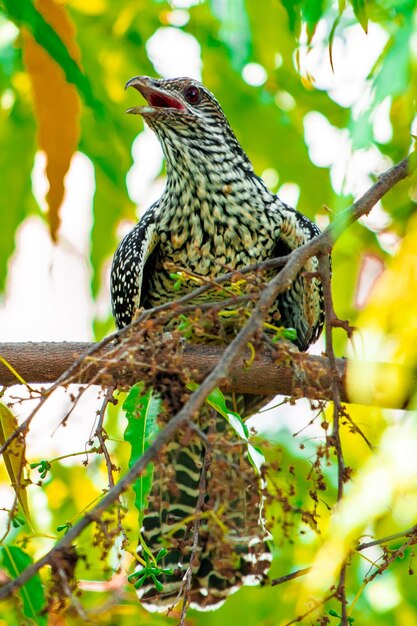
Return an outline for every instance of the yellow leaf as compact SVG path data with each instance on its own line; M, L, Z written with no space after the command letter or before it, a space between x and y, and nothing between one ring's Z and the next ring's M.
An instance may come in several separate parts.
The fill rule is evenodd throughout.
M22 510L29 523L31 523L26 489L27 484L24 478L23 472L25 463L25 444L21 435L15 439L7 448L3 454L5 465L12 485L15 491ZM3 445L18 427L17 419L5 405L0 404L0 445Z
M30 33L24 31L24 62L31 80L35 108L38 124L38 137L39 147L45 152L47 160L46 170L49 186L47 197L49 226L52 239L56 241L60 222L59 211L64 195L64 179L70 165L71 159L78 145L79 133L80 101L75 86L67 82L63 70L34 39ZM54 0L37 0L36 5L38 10L60 37L75 61L80 61L80 52L75 40L75 29L64 7L55 3Z

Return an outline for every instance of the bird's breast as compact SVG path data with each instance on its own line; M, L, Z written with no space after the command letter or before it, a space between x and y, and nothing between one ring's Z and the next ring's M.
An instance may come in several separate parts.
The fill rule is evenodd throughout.
M273 226L266 216L248 203L234 203L229 200L227 204L206 199L193 199L193 201L165 207L157 224L158 247L149 277L149 289L145 298L147 307L174 299L198 287L198 277L213 279L223 274L272 257L274 247ZM186 272L178 281L172 276L177 271Z
M227 271L239 268L269 257L273 247L274 239L271 232L271 225L248 206L236 206L230 205L226 208L220 204L215 204L202 200L198 206L198 210L184 210L184 208L171 212L161 220L159 225L160 259L164 265L176 265L201 275L214 277Z

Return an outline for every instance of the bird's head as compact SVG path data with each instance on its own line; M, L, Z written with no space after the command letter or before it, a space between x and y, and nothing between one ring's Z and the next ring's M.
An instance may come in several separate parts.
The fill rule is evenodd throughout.
M174 148L175 154L186 153L190 154L198 153L199 158L203 158L204 149L208 154L223 152L227 160L227 150L232 150L234 159L244 161L247 168L252 169L246 158L218 102L212 93L200 82L190 78L156 79L145 76L136 76L127 82L126 87L134 87L146 100L146 106L139 106L131 108L126 112L141 115L158 136L161 142L168 160L170 155L170 148Z
M126 88L132 87L141 93L147 102L147 106L139 106L128 109L128 113L142 115L151 126L160 125L167 127L181 127L199 123L205 123L209 126L223 124L228 125L226 118L219 104L211 92L198 81L190 78L156 79L145 76L137 76L127 81Z

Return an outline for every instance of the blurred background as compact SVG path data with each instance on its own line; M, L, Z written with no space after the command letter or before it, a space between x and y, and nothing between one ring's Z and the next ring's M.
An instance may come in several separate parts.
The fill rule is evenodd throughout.
M0 341L97 341L115 329L110 312L109 275L111 258L120 239L160 195L166 179L160 145L138 116L125 115L126 108L140 104L140 96L123 85L134 75L189 76L201 80L216 96L256 171L281 198L324 227L374 182L376 175L407 155L417 132L417 9L414 0L353 1L351 3L318 0L0 0ZM413 221L417 197L415 178L400 184L367 216L344 233L333 253L333 297L338 316L362 328L349 346L344 332L334 331L337 357L346 353L372 361L381 359L415 363L415 330L408 321L416 318L415 290L417 262L412 252L417 228ZM334 504L336 473L332 458L315 465L322 439L322 409L300 400L293 406L285 404L256 418L257 428L268 438L271 457L294 469L291 477L278 475L277 481L296 509L314 510L314 524L296 514L287 519L277 504L276 552L273 574L278 576L310 564L319 542L317 530L326 532L329 505ZM41 486L28 489L42 536L28 542L36 559L49 547L57 526L75 517L106 487L106 473L101 455L73 456L93 435L100 393L96 388L85 394L64 427L60 425L71 404L68 394L59 390L37 418L28 434L28 461L70 455L53 465L54 471ZM285 624L297 614L298 581L275 589L244 589L230 600L220 612L191 618L190 623ZM417 624L413 577L407 577L406 567L387 572L359 593L360 624ZM112 583L104 584L99 560L78 574L85 582L82 600L89 617L102 624L173 624L171 619L148 616L138 607L132 591L124 588L124 580L115 583L118 596L112 599ZM386 430L403 421L403 412L353 406L352 414L376 443ZM107 428L116 462L124 471L130 454L121 440L124 422L116 407L109 411ZM407 514L370 520L365 530L382 536L410 523L417 512L415 493ZM370 451L359 437L346 429L347 462L360 470ZM22 386L10 388L4 398L21 420L34 404ZM352 599L359 590L370 563L358 558L350 570ZM388 283L381 283L387 309L385 318L380 296L372 303L374 287L394 258L399 258ZM114 581L114 570L127 566L115 548L107 559L104 579ZM313 504L308 497L323 472L329 487L323 501ZM407 316L393 322L388 309L408 293ZM72 606L66 618L56 615L49 624L83 624L83 616ZM0 490L1 507L11 507L12 495L5 472ZM399 285L396 271L412 280L404 285L404 293L393 292L392 285ZM404 235L415 234L401 258ZM0 624L16 624L13 609ZM320 354L325 349L322 338L311 350ZM135 537L135 513L127 518Z

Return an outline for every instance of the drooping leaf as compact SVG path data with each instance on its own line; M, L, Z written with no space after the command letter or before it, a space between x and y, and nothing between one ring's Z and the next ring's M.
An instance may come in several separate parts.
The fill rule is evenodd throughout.
M207 397L207 403L227 420L238 435L240 437L247 440L249 432L240 415L229 410L227 406L225 397L219 388L215 388Z
M131 453L129 463L129 468L141 457L156 437L158 430L157 418L160 412L161 400L151 389L145 392L143 383L141 381L132 387L123 405L128 423L124 433L124 439L131 445ZM135 505L141 516L146 505L147 499L152 486L153 464L149 464L136 481L133 487L135 494Z
M68 82L75 84L84 101L96 111L100 116L102 113L102 107L93 95L90 83L88 79L72 56L61 38L34 5L31 0L4 0L4 5L9 16L18 26L27 28L34 38L60 66L64 72Z
M19 593L21 597L23 605L23 614L27 619L31 620L38 626L46 626L48 622L48 616L41 613L45 605L45 597L42 582L38 572L27 582L20 588ZM10 576L14 579L33 563L33 559L19 547L15 546L2 546L0 549L0 562L3 568L7 570Z
M39 44L29 32L24 31L24 59L31 81L38 128L38 145L46 154L46 173L49 183L49 188L46 198L48 206L48 217L51 236L55 242L60 223L59 212L64 196L64 179L70 165L72 157L78 145L79 131L80 101L75 86L67 82L64 72L43 46ZM80 61L80 52L75 40L75 29L63 5L58 5L52 0L38 0L38 7L43 16L61 38L72 58L78 62Z
M3 453L3 457L10 480L15 492L22 510L29 523L30 523L30 516L24 476L25 454L25 444L23 439L16 437ZM3 445L6 441L15 431L19 427L15 417L8 407L0 403L0 445Z
M310 43L314 35L315 30L317 25L323 14L324 8L324 0L306 0L303 5L302 11L303 17L306 23L307 28L308 42Z
M224 417L239 438L247 442L248 456L249 461L256 469L260 473L261 467L265 462L265 458L261 450L249 443L249 431L241 416L237 413L230 410L227 406L226 400L219 388L215 388L207 397L206 402L220 414ZM190 383L187 387L191 390L194 390L199 386L195 383Z
M350 0L355 16L365 32L367 34L368 26L368 19L366 5L366 0Z
M288 22L289 28L291 32L295 33L298 26L300 22L299 15L299 5L301 4L301 0L281 0L284 7L287 13L288 17Z

